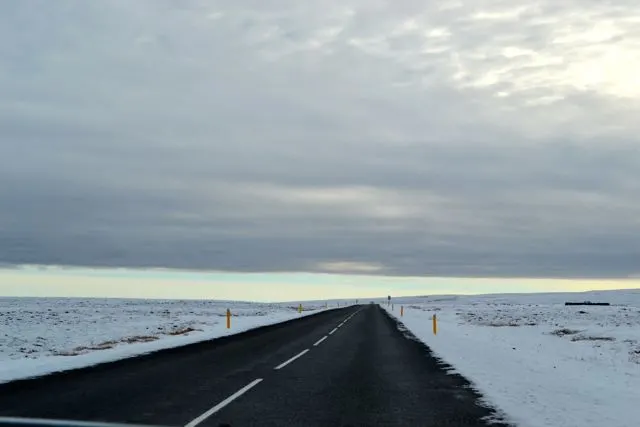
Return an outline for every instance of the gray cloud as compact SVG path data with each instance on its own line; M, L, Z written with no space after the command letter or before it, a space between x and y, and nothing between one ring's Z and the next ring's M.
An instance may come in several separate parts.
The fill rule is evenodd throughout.
M609 4L597 1L539 2L487 1L480 7L457 2L334 1L303 5L294 1L113 1L96 3L70 0L61 2L29 1L1 5L0 22L0 262L10 263L175 267L248 271L345 271L395 275L620 277L638 273L640 222L640 155L638 142L640 102L638 47L640 15L630 0Z

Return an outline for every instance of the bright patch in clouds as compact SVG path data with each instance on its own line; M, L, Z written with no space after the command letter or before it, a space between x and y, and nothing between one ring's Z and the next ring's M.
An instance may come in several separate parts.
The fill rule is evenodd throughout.
M337 273L361 273L365 274L370 273L376 273L384 270L384 267L378 264L374 264L358 262L348 262L326 262L318 264L318 269L322 271L332 272Z

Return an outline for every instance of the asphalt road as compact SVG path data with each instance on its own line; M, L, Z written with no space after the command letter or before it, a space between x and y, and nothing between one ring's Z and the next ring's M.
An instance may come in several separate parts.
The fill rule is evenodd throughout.
M0 385L0 416L10 416L117 422L194 427L233 426L426 426L485 426L483 419L492 415L492 411L478 404L479 396L472 391L463 377L446 373L446 367L436 360L425 346L400 331L396 322L377 306L367 305L334 310L224 338L85 369Z

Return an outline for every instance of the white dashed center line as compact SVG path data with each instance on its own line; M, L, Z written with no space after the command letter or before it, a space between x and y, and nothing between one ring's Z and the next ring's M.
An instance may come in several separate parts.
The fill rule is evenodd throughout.
M214 414L222 409L239 397L264 380L260 378L250 383L209 410L185 425L185 427L194 427L198 425Z
M308 352L309 352L309 349L305 349L305 350L281 364L274 368L275 370L279 370L291 363L297 359L301 357Z
M264 380L262 378L258 378L228 397L224 400L184 426L185 427L195 427L216 413L247 392L258 384ZM328 335L332 335L342 326L355 315L363 309L360 309L346 318L346 319L335 328L327 335L318 340L313 346L316 347L329 338ZM278 370L283 368L304 355L311 350L306 349L273 369Z
M317 346L327 339L328 337L329 336L324 336L324 337L317 341L313 346Z

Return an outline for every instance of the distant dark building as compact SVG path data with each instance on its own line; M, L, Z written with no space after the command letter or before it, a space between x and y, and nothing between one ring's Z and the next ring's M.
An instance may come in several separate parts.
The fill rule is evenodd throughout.
M610 306L610 303L604 302L594 302L586 301L584 302L565 302L565 306Z

